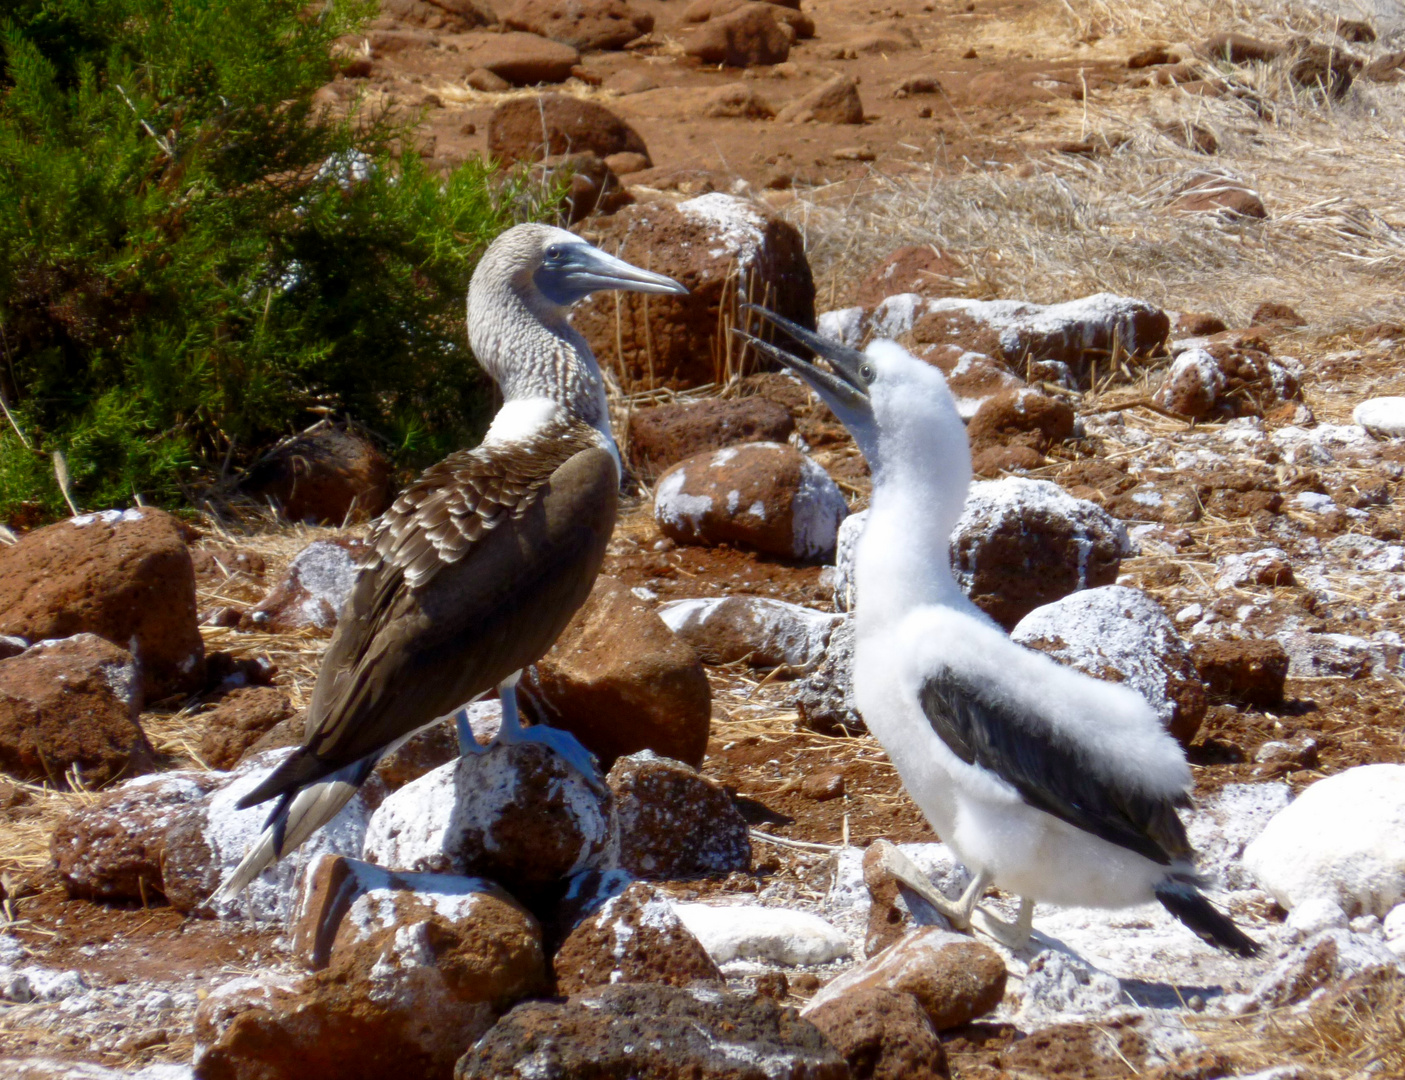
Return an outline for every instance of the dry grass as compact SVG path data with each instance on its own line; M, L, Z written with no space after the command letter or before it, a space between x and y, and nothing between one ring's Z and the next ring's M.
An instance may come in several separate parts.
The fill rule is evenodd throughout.
M854 282L898 241L935 244L958 255L970 270L963 293L977 297L1015 297L1048 303L1103 290L1138 296L1173 309L1209 311L1241 324L1261 300L1289 301L1316 326L1339 330L1401 316L1405 309L1397 281L1405 262L1405 211L1400 180L1405 163L1405 86L1357 82L1340 102L1326 101L1291 84L1287 62L1217 69L1244 97L1199 98L1172 88L1123 89L1068 108L1037 132L1038 140L1087 139L1115 149L1090 159L1049 153L1031 144L1024 163L995 171L967 169L939 156L928 167L897 176L872 172L863 185L818 189L801 197L784 211L804 231L817 279L820 309L845 304ZM1271 215L1267 221L1232 221L1215 215L1170 213L1166 208L1190 173L1212 169L1228 174L1260 193ZM1198 37L1214 29L1239 28L1232 6L1196 4L1142 17L1129 6L1093 0L1083 6L1102 20L1110 10L1138 29L1122 40L1136 42L1141 25L1184 25ZM1248 25L1280 40L1287 29L1308 29L1301 7L1262 6ZM1198 123L1215 135L1221 151L1212 158L1184 148L1162 132L1164 124ZM1315 36L1326 39L1319 17ZM1133 43L1113 50L1125 56Z

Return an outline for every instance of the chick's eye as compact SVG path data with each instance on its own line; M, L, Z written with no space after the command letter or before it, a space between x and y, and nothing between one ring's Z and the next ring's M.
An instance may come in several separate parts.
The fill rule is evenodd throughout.
M876 373L872 365L865 364L860 367L860 376L866 381L872 381Z

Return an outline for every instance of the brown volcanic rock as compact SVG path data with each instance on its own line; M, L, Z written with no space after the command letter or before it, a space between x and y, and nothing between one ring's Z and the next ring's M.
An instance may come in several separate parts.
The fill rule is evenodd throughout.
M516 1007L460 1059L454 1073L455 1080L498 1080L535 1071L544 1076L589 1077L593 1080L765 1080L782 1075L788 1080L850 1080L850 1068L814 1026L801 1019L796 1011L764 997L746 997L708 988L688 989L651 984L624 984L597 988L561 1002L528 1001Z
M1254 62L1266 63L1284 54L1287 47L1281 44L1264 42L1246 35L1232 32L1222 32L1213 35L1200 43L1198 50L1201 54L1219 60L1224 60L1236 65Z
M963 264L953 256L929 244L905 246L897 249L873 267L860 283L855 293L854 303L866 307L873 307L889 296L906 293L928 296L946 296L965 270Z
M1079 590L1115 583L1122 558L1133 553L1125 528L1095 503L1072 498L1051 482L1011 477L975 484L951 540L952 569L968 597L1008 630L1033 609Z
M684 11L684 21L688 23L701 23L721 18L741 8L752 4L754 0L693 0ZM792 31L795 39L806 39L814 36L815 28L813 20L800 11L798 0L791 3L777 3L773 0L763 0L774 9L770 13L774 18Z
M80 634L64 639L43 641L16 656L0 661L0 771L21 780L47 781L60 787L68 770L76 768L85 785L100 786L122 775L133 775L151 770L155 757L137 718L143 701L132 654L93 634Z
M573 70L580 62L580 54L575 48L537 35L520 32L509 32L485 37L459 54L466 70L480 68L490 72L514 86L531 86L546 83L560 83L571 77Z
M389 27L397 24L422 27L426 29L458 33L492 25L497 22L497 17L487 3L480 0L380 0L380 16L371 24L377 27Z
M527 31L583 51L620 49L628 42L652 30L654 26L654 16L622 0L518 0L517 4L503 17L503 23L508 29Z
M522 685L529 709L551 725L572 732L607 768L619 757L645 749L692 764L700 764L705 753L711 718L711 698L707 675L693 649L670 631L660 618L616 578L599 576L591 595L560 636L551 650L525 673Z
M807 1017L845 1058L855 1080L945 1080L951 1076L945 1052L927 1016L912 995L879 988L865 987L807 1013Z
M634 466L650 474L697 454L747 442L786 442L796 427L789 411L778 403L759 396L726 400L713 398L691 403L666 404L633 411L629 419L629 457Z
M56 828L50 839L51 859L70 896L98 900L136 900L165 894L163 873L167 835L174 823L199 806L224 778L217 774L183 769L101 792L93 803L74 812Z
M1036 467L1042 463L1042 455L1054 444L1069 439L1073 435L1075 416L1072 407L1065 402L1031 389L1020 389L1001 392L983 401L968 426L974 473L990 477L1017 461L1025 467ZM1011 453L1024 454L1024 458L1011 457Z
M309 543L289 564L283 577L258 604L242 617L246 628L269 632L289 632L308 627L330 632L335 626L356 579L358 558L364 549L362 541L338 538Z
M770 119L774 116L774 109L754 88L744 83L733 83L709 92L702 108L702 114L709 117L722 118Z
M213 769L227 770L233 768L244 754L270 730L281 721L292 715L294 710L286 694L272 687L245 687L232 690L212 709L200 715L197 719L204 729L200 745L200 755L203 762Z
M602 159L616 153L631 152L649 156L643 140L631 126L607 108L594 102L558 94L545 94L537 97L519 98L502 103L494 109L488 124L488 153L501 162L536 161L551 155L591 153Z
M340 526L344 521L364 521L378 516L388 508L392 499L390 463L379 450L358 432L330 426L301 436L281 448L255 466L240 486L245 492L275 500L289 520Z
M805 326L814 326L814 285L799 230L751 202L720 193L711 193L679 203L651 202L628 207L581 230L584 238L632 263L672 277L690 289L689 295L596 294L575 306L572 321L604 366L615 368L625 389L665 388L684 389L727 379L728 375L754 362L749 350L739 353L725 326L749 327L762 338L772 332L755 317L739 310L739 301L760 297L771 310Z
M644 882L634 882L580 922L566 938L552 960L558 994L573 995L594 986L624 983L652 983L683 987L702 981L723 988L726 983L713 960L676 914L666 896Z
M15 635L30 641L93 633L124 649L135 648L145 698L150 701L179 692L191 692L204 687L205 657L197 620L195 579L185 526L172 516L152 507L83 515L31 532L14 545L0 548L0 634Z
M544 179L563 172L569 176L569 184L564 199L564 212L568 224L575 224L593 213L609 214L634 201L633 197L623 188L613 170L593 152L553 155L534 165L532 169L533 174ZM615 159L623 155L610 155Z
M837 75L784 107L777 116L777 121L798 123L863 124L864 110L854 79L845 75Z
M720 64L737 68L774 65L786 61L796 33L777 15L777 5L762 2L745 4L725 16L712 18L688 40L684 47L687 55L707 64Z
M1363 61L1342 49L1320 44L1309 44L1303 47L1289 69L1289 75L1293 82L1305 90L1322 92L1334 99L1339 99L1345 95L1364 66Z
M721 785L701 775L687 765L645 751L619 760L611 770L607 781L615 797L615 818L619 831L619 865L638 877L661 880L744 871L750 868L751 850L748 826Z
M1209 692L1215 699L1264 707L1281 704L1289 665L1289 657L1282 644L1274 639L1257 640L1219 640L1197 643L1192 652L1194 663Z
M1007 974L1004 962L996 951L967 937L935 927L925 927L909 933L880 954L852 968L825 986L811 1001L802 1014L807 1017L861 989L880 989L913 995L938 1032L964 1024L994 1009L1003 998Z
M323 945L316 974L301 978L273 975L237 979L216 989L200 1006L195 1019L195 1074L205 1080L383 1080L385 1076L448 1077L455 1058L518 999L546 991L548 982L539 926L531 915L494 884L477 879L436 875L396 874L352 859L324 859L310 870L310 886L296 925L298 943Z
M676 542L709 546L731 543L790 558L828 557L834 551L837 528L848 512L847 503L837 486L820 465L788 444L763 442L743 444L689 457L662 476L656 485L654 517L661 531Z
M1291 306L1280 302L1266 301L1256 307L1250 318L1250 322L1252 326L1273 325L1288 327L1300 327L1308 324Z

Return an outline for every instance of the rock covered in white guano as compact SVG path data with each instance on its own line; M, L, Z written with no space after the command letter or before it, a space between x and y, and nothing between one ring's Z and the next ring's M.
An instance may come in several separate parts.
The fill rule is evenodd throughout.
M626 982L688 986L700 982L725 985L720 972L706 950L680 918L669 899L655 887L637 880L580 921L561 944L552 960L558 993L570 995L594 986Z
M1405 438L1405 397L1380 397L1367 400L1356 406L1352 414L1353 421L1378 438Z
M744 660L752 667L806 669L823 657L832 633L841 616L766 597L735 595L731 596L680 600L661 605L657 611L669 628L694 647L705 662L723 664Z
M519 998L546 991L548 979L540 929L534 917L496 885L480 879L432 874L398 874L353 859L321 859L309 872L295 929L300 952L317 972L299 980L273 974L239 978L214 989L195 1014L196 1076L302 1077L447 1076L457 1056Z
M1219 558L1216 565L1216 588L1221 590L1251 586L1287 586L1296 583L1288 555L1279 547L1267 547L1252 551L1227 555Z
M1225 387L1225 376L1214 356L1202 348L1190 348L1179 353L1154 396L1156 403L1166 409L1184 416L1202 418L1210 415L1214 410Z
M1030 1030L1069 1020L1081 1020L1090 1015L1098 1016L1127 1003L1119 980L1069 953L1047 948L1031 960L1018 991L1019 1002L1018 1013L1020 1027Z
M1354 933L1344 927L1333 927L1324 930L1293 948L1261 977L1247 996L1250 1005L1265 1009L1295 1005L1310 999L1325 988L1335 986L1348 979L1373 969L1405 970L1405 965L1388 945L1378 938Z
M801 722L805 727L823 734L863 733L865 726L854 699L852 674L855 632L852 617L846 617L835 626L821 661L795 684L795 703Z
M1006 964L994 950L970 937L936 927L925 927L909 933L880 954L852 968L828 983L803 1010L805 1016L857 989L876 988L914 995L937 1031L958 1026L987 1013L998 1005L1005 993Z
M858 543L867 521L868 510L864 509L845 518L837 531L835 557L835 573L833 577L833 601L836 611L851 612L854 606L854 574L853 565Z
M1122 559L1135 552L1124 526L1095 503L1074 498L1053 482L1006 476L1000 480L974 483L951 539L952 566L957 581L973 602L1008 630L1033 609L1079 590L1114 584Z
M1405 764L1360 765L1312 784L1278 814L1246 849L1243 862L1261 886L1289 910L1314 897L1334 901L1348 917L1365 914L1383 917L1405 898Z
M606 779L614 798L614 818L618 839L618 866L643 879L668 879L748 870L751 858L749 828L722 786L683 763L643 751L617 760Z
M1382 931L1388 947L1397 955L1405 959L1405 902L1394 907L1388 914L1382 922Z
M1189 651L1160 605L1143 591L1124 586L1110 585L1077 592L1028 613L1011 632L1012 639L1095 677L1126 684L1147 699L1163 725L1181 744L1190 745L1206 712L1206 696Z
M1182 815L1192 847L1197 852L1196 869L1211 879L1218 888L1242 890L1256 885L1253 876L1243 864L1244 851L1263 831L1275 815L1288 806L1292 799L1291 789L1284 782L1272 782L1227 784L1218 791L1197 799L1194 809Z
M1288 676L1294 678L1340 677L1357 678L1376 673L1397 675L1401 673L1405 648L1389 637L1383 640L1362 638L1355 635L1288 630L1276 635L1288 656Z
M442 765L390 794L371 818L365 833L364 859L397 870L484 876L514 890L534 891L593 865L605 856L610 840L611 796L598 791L554 752L534 742L495 746Z
M677 915L717 963L723 964L736 959L761 960L788 965L822 964L850 955L848 938L820 916L802 910L749 904L713 905L701 903L675 904Z
M836 484L819 464L789 445L760 441L697 455L677 464L657 482L654 517L662 533L680 543L711 545L727 542L790 558L825 558L834 551L837 529L848 512L847 503Z
M306 627L328 630L335 626L357 577L357 544L339 540L320 540L306 546L290 563L282 579L259 604L248 612L247 618L251 627L272 632L286 632Z

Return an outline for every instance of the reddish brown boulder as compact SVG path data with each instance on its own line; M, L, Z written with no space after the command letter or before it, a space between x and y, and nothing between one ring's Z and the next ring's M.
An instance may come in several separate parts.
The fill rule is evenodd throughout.
M488 152L500 162L535 161L551 155L591 153L602 159L614 153L631 152L649 156L644 141L631 126L607 108L594 102L558 94L546 94L535 97L519 98L502 103L494 109L488 124Z
M466 69L480 68L489 71L514 86L531 86L546 83L560 83L571 77L573 70L580 62L580 54L575 48L537 35L520 32L509 32L486 37L459 54Z
M233 768L245 753L279 722L292 715L294 710L286 694L276 688L254 686L233 689L211 709L198 717L198 721L204 729L201 737L200 758L211 769L226 770Z
M1053 483L1016 477L974 484L965 509L951 540L952 569L968 597L1008 630L1033 609L1079 590L1114 584L1122 559L1133 552L1125 528L1094 503L1072 498Z
M1071 437L1074 430L1075 415L1071 405L1030 388L1002 392L984 400L967 427L973 461L973 468L977 475L996 475L1011 451L1026 451L1033 462L1025 467L1036 467L1050 447Z
M1178 414L1198 419L1216 415L1239 416L1262 416L1283 402L1303 399L1297 373L1262 348L1226 341L1216 341L1203 348L1188 349L1180 353L1154 396L1155 403Z
M251 469L241 488L251 494L277 502L288 520L335 525L377 517L387 509L391 500L391 463L369 440L353 430L329 426L303 435L282 446Z
M132 654L90 633L62 639L42 641L20 654L0 662L0 771L21 780L46 781L57 787L67 786L67 774L73 769L86 786L101 786L120 776L148 772L154 765L154 755L137 718L143 701Z
M655 22L652 15L635 7L624 0L518 0L517 4L503 17L503 24L509 29L527 31L583 51L619 49L632 40L652 30Z
M667 897L643 882L634 882L581 921L566 938L552 960L558 994L573 995L593 986L623 983L652 983L686 987L701 981L722 988L725 984L719 969L696 938L679 919Z
M152 507L82 515L29 533L13 546L0 547L0 634L17 635L29 641L93 633L124 649L133 649L147 701L204 687L205 657L197 620L195 580L185 526L172 516Z
M905 246L897 249L873 267L860 282L855 293L854 302L865 307L875 307L889 296L906 293L936 297L950 294L965 271L963 264L953 256L929 244Z
M634 411L629 416L629 457L635 467L650 475L697 454L737 444L755 442L787 442L795 427L790 411L778 403L759 396L737 399L706 399L698 402L666 404Z
M1281 704L1289 665L1289 657L1282 644L1274 639L1256 640L1218 640L1195 644L1192 655L1195 665L1211 696L1218 700L1265 707Z
M684 21L690 23L702 23L721 18L753 2L753 0L693 0L684 11ZM793 32L794 39L806 39L814 36L815 28L813 20L799 10L798 0L792 3L780 4L772 0L764 0L774 8L770 14Z
M325 859L313 871L297 926L299 943L323 947L321 971L299 979L274 975L238 978L215 989L201 1004L195 1019L195 1075L204 1080L379 1080L390 1075L449 1077L454 1059L519 998L545 992L548 982L539 928L534 918L499 888L479 879L433 875L396 874L350 859Z
M364 546L360 541L335 539L315 541L304 548L290 563L283 577L261 602L244 615L244 621L250 628L270 632L289 632L308 627L330 632L337 622L357 575L356 561Z
M935 927L925 927L909 933L880 954L853 968L829 983L816 995L802 1013L807 1018L829 1004L861 990L880 989L914 996L936 1031L965 1024L996 1007L1003 998L1007 974L1004 962L996 951L967 937Z
M615 798L615 819L619 833L619 866L639 877L661 881L705 874L718 875L750 869L751 853L749 829L722 786L683 764L646 751L617 760L607 779Z
M1003 360L964 350L961 346L937 345L917 348L914 355L943 371L950 389L955 398L959 415L968 420L972 419L983 403L995 396L1024 389L1026 384Z
M380 0L380 17L371 24L377 27L387 27L399 24L421 27L426 29L459 33L494 24L498 21L491 8L482 0Z
M1216 213L1231 218L1266 219L1268 214L1260 196L1241 181L1227 175L1202 173L1192 175L1180 188L1169 209L1184 213Z
M561 1002L531 1001L519 1005L461 1057L454 1073L456 1080L497 1080L516 1076L589 1077L601 1080L686 1077L690 1080L767 1080L779 1076L792 1080L850 1080L849 1066L815 1028L793 1010L764 997L747 997L709 988L688 989L654 984L625 984L596 988Z
M720 64L737 68L773 65L783 62L788 58L794 34L776 15L776 6L768 3L747 3L723 17L711 19L685 43L685 53L706 64Z
M479 754L465 755L429 772L387 796L366 824L364 858L391 869L417 872L480 875L500 883L519 895L534 895L558 881L598 863L609 841L610 793L597 790L554 751L534 742L492 746Z
M1270 325L1288 327L1300 327L1308 324L1290 305L1267 300L1256 307L1250 318L1251 325L1256 326Z
M224 778L217 774L188 770L160 774L104 791L90 804L74 812L55 829L50 840L51 859L70 896L98 900L137 900L162 897L165 892L163 873L167 835L173 824L202 803Z
M608 769L616 758L645 749L692 764L700 764L705 753L711 718L711 696L706 674L693 649L671 632L658 616L617 579L601 575L596 582L592 594L565 629L551 650L525 673L522 686L530 709L546 722L572 732Z
M863 124L864 112L855 81L849 76L837 75L784 107L777 116L779 122L802 123Z
M950 1074L944 1049L927 1016L911 994L870 987L857 990L807 1013L807 1019L818 1028L848 1062L854 1080L945 1080Z
M532 175L548 183L557 182L563 175L568 178L562 209L568 224L574 224L594 213L609 214L634 201L632 196L623 188L612 169L593 152L552 155L532 167Z
M808 669L824 656L832 633L842 616L767 597L733 595L722 597L685 599L660 605L659 614L674 632L690 644L706 663L727 664L745 660L752 667L777 669L792 673Z
M678 203L653 202L630 206L581 230L584 238L630 262L670 276L690 289L687 296L645 296L641 294L597 294L575 306L572 323L584 335L602 365L615 369L624 389L688 388L727 380L757 363L750 350L739 350L727 326L748 328L763 338L771 332L753 315L740 311L739 303L751 298L801 325L814 326L814 284L799 231L749 201L716 192Z
M710 546L728 542L783 556L801 559L827 557L834 551L837 528L848 512L848 505L839 489L820 465L788 444L750 443L689 457L662 476L656 485L654 515L661 532L677 542Z
M1175 336L1183 337L1209 336L1223 332L1228 328L1223 320L1216 316L1206 313L1183 312L1175 314L1173 329Z

